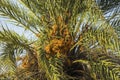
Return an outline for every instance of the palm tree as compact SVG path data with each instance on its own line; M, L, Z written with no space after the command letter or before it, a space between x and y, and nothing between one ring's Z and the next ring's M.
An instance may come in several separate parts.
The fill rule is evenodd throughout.
M2 29L0 32L0 41L2 50L0 54L0 63L3 65L0 65L0 79L4 79L27 80L119 80L120 74L120 61L119 63L120 57L120 42L117 34L115 30L108 22L103 16L103 12L97 5L94 0L0 0L0 16L8 19L13 24L17 26L17 27L21 27L32 32L36 37L34 40L28 40L23 34L22 36L15 32L10 30L1 24ZM21 64L19 66L18 64L21 60ZM24 54L26 56L20 56ZM103 9L104 5L102 8Z

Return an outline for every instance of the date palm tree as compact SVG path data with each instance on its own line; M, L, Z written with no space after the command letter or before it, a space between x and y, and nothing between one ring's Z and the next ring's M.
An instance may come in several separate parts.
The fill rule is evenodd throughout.
M116 29L113 28L114 25L110 25L108 21L110 21L103 16L103 10L108 10L108 8L104 9L105 5L100 9L96 3L98 0L96 2L93 0L0 0L0 17L4 17L10 21L14 26L19 27L31 32L36 37L31 40L27 38L23 35L19 35L18 33L7 28L4 28L7 26L1 24L0 39L1 48L0 59L0 79L5 79L26 80L120 80L120 43L118 35L119 33L116 32Z

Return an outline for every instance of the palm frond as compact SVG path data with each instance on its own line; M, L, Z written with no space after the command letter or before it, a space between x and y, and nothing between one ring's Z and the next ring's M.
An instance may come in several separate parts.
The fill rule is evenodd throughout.
M74 31L76 38L75 36L76 40L76 44L72 47L72 50L75 46L79 45L80 46L86 46L88 50L89 48L90 50L93 46L96 47L100 47L106 51L110 50L114 50L115 52L116 54L116 52L119 53L119 45L118 34L116 34L116 32L112 27L111 25L107 23L103 17L100 16L102 16L101 12L102 11L98 12L99 16L97 15L96 17L96 14L91 12L91 8L90 11L83 12L83 15L79 17L80 19L81 20L77 20L76 27L75 25ZM95 16L93 18L92 14L93 15ZM89 16L90 14L91 16Z
M29 49L30 48L28 40L23 36L21 36L15 32L13 31L8 30L10 29L7 30L3 28L2 32L1 30L0 33L0 42L2 46L2 53L1 54L5 56L9 56L12 61L15 62L15 57L16 59L15 55L23 53L23 51Z
M17 1L7 0L8 1L4 0L1 0L0 3L1 7L0 5L0 11L1 15L9 18L13 20L11 21L13 21L18 24L19 24L27 29L32 30L30 31L35 32L35 30L39 30L37 28L40 24L39 18L28 8L24 5L25 4L20 1L21 0ZM22 5L19 5L20 4Z
M1 30L0 33L0 41L3 42L10 44L13 44L17 46L17 45L21 45L22 47L26 47L27 49L28 45L28 41L24 36L20 36L20 35L13 31L10 31L8 28L7 30L3 28L2 32Z
M0 79L5 79L3 78L10 79L12 77L14 77L16 68L14 64L13 65L13 61L12 63L10 59L9 61L9 58L4 59L6 60L1 59L1 56L0 58L0 65L1 63L0 68ZM10 78L10 76L11 76L11 77Z
M101 79L104 80L108 79L115 80L119 80L120 78L119 79L120 75L119 77L120 72L120 68L119 64L120 66L119 59L120 58L117 59L109 57L105 55L102 55L96 54L100 56L98 57L96 57L93 61L92 59L88 60L78 59L80 60L75 60L74 63L82 63L82 64L87 66L86 69L88 73L88 74L92 74L88 76L90 76L95 80ZM91 58L93 57L92 55Z
M65 59L59 58L58 59L57 55L52 57L49 56L49 58L46 54L45 56L45 52L40 51L43 53L40 53L39 63L40 67L44 72L45 70L45 75L47 79L54 80L61 80L61 79L65 80L63 79L67 80L69 78L65 75L67 74L64 74L63 64L64 60Z
M33 12L34 12L35 15L39 18L41 18L41 15L46 14L47 14L47 9L45 7L45 2L47 1L43 0L20 0Z
M113 27L117 30L116 33L117 31L119 36L119 28L118 30L120 23L119 24L120 20L119 19L120 15L119 17L120 13L120 4L119 6L120 2L119 0L96 0L96 2L100 8L100 9L104 10L103 13L104 11L104 15L106 19L109 23L111 26L112 24L112 28Z
M107 21L108 21L110 25L112 25L114 29L115 29L118 34L118 36L120 36L119 33L120 21L119 16L120 18L120 6L119 5L114 8L107 11L106 12L105 16ZM109 14L106 13L110 12L109 13Z
M33 53L37 52L33 50L33 46L31 46L31 43L23 36L21 36L15 32L8 29L7 30L3 28L2 32L1 30L0 33L0 38L1 46L2 48L0 57L3 62L3 64L4 62L5 64L4 59L9 59L11 61L11 65L7 65L6 63L6 67L13 66L14 66L15 69L13 77L11 76L10 80L11 79L18 78L24 75L29 74L25 77L21 78L22 79L32 79L36 77L36 76L40 77L40 76L44 75L44 73L40 71L39 73L38 69L39 71L38 67L37 63L38 65L37 58L36 59L35 54ZM19 62L22 58L19 61L18 58L19 57L23 54L28 55L27 61L25 62L22 61L23 64L22 65L24 66L20 67L21 65L22 64L18 65L18 60ZM19 74L21 72L22 71L21 75L16 75ZM25 68L25 70L23 69L22 68L22 67ZM25 67L26 65L28 67L27 68ZM44 77L39 78L41 79ZM32 45L34 43L33 41ZM29 69L28 66L29 66L30 66ZM18 71L19 69L19 73Z
M120 1L118 0L96 0L96 2L98 5L98 7L99 5L101 9L105 11L106 11L119 5Z

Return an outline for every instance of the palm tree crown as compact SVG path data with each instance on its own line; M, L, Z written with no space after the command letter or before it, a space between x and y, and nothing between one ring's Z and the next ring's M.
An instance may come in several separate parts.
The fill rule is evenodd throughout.
M0 61L0 75L0 79L31 80L120 80L120 49L119 28L118 30L119 24L119 19L115 17L119 17L119 11L117 15L114 11L118 11L119 9L114 10L113 16L106 19L103 14L109 12L113 9L118 6L116 3L120 2L119 0L115 0L115 1L116 6L113 6L113 4L110 4L108 0L53 0L0 0L0 17L3 17L9 20L9 22L17 27L21 27L25 30L29 31L36 37L31 40L27 38L23 35L20 35L16 32L9 29L5 25L1 24L2 29L0 32L0 42L1 46ZM104 3L101 1L106 1L105 5L101 5ZM114 0L110 0L112 3Z

